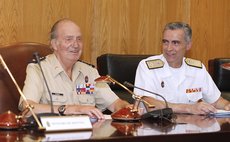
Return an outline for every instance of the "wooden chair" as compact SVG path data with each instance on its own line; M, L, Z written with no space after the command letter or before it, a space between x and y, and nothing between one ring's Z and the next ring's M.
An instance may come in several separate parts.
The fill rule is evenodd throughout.
M22 89L24 85L24 82L26 74L26 69L27 65L33 58L33 52L37 52L41 55L39 56L44 56L52 52L48 45L43 44L39 43L24 42L22 43L18 43L10 45L8 45L0 47L0 53L9 69L14 77L20 88ZM5 111L9 110L17 114L19 113L18 106L20 95L9 75L2 65L0 67L0 113L7 112Z

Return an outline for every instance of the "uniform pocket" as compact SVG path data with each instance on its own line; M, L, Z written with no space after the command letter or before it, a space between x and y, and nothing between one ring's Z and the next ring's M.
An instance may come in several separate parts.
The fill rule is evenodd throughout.
M94 96L90 95L77 95L77 96L79 103L79 104L84 105L90 105L95 106L95 100Z
M55 93L57 94L52 94L52 99L53 103L57 105L62 104L67 102L67 100L66 96L62 94L59 94ZM46 96L47 100L51 101L50 100L50 97L48 96Z
M190 102L194 102L194 103L200 100L201 98L202 100L202 92L196 92L192 93L188 93L187 95Z

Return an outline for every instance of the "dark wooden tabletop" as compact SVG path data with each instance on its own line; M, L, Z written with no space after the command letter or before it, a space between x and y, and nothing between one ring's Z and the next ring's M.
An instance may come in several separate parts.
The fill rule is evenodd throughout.
M160 141L174 141L178 142L183 141L183 142L192 141L194 142L199 141L216 141L220 138L221 142L225 141L229 141L230 135L230 118L212 118L203 116L191 115L184 115L180 114L175 116L171 121L163 120L164 121L149 120L145 120L134 122L117 122L110 119L99 121L93 124L93 129L89 131L73 131L69 132L49 133L43 133L33 130L0 130L0 141L103 141L116 142L114 141L123 142L137 142Z

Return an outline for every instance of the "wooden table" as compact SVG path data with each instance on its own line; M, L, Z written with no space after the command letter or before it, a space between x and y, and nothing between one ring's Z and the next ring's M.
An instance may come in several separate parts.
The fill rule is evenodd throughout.
M107 141L112 142L118 141L119 142L146 142L150 141L154 142L163 141L167 141L186 142L190 141L194 142L199 141L208 142L212 141L221 140L220 142L229 141L230 137L230 118L208 118L204 116L177 114L171 123L168 121L151 121L129 122L116 122L108 119L108 120L101 121L94 123L92 131L83 131L52 133L42 133L32 130L0 130L0 141L92 141L103 142Z

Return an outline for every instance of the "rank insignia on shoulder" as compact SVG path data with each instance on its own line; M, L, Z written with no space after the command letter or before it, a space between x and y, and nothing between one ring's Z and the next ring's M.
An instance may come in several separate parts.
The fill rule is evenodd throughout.
M146 63L149 69L163 68L162 67L164 66L164 62L163 61L159 59L154 59L156 60L150 60L146 61Z
M81 60L78 60L78 61L88 65L94 68L96 67L92 64L85 62Z
M29 61L29 63L39 63L34 59L31 60L33 61ZM42 61L46 59L46 57L40 57L40 61Z
M193 67L202 68L202 62L201 61L189 58L186 58L185 61L186 64Z

